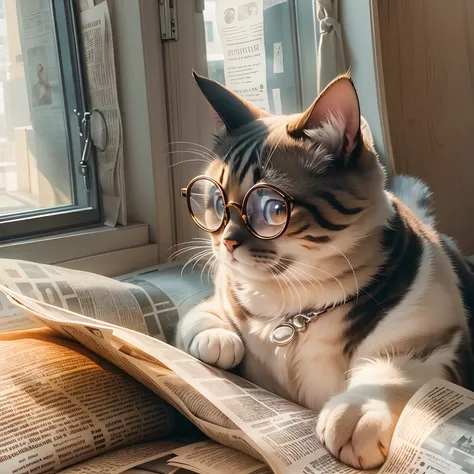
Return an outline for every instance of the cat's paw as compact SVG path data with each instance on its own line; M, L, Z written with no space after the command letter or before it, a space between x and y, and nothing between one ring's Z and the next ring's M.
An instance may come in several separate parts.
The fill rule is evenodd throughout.
M244 346L240 338L234 332L221 328L211 328L203 331L197 334L192 341L188 350L190 354L208 364L216 366L223 369L230 369L238 365L242 360L244 353Z
M351 389L332 398L325 406L318 417L317 434L320 440L331 453L347 465L360 469L370 469L378 467L385 461L398 416L391 411L388 403L381 397L374 397L370 390L366 393L362 390Z

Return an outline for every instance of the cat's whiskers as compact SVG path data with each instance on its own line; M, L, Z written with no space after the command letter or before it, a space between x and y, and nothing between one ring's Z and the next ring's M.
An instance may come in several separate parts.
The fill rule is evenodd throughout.
M168 260L175 260L182 255L188 252L198 250L207 249L210 247L206 246L193 246L182 249L180 249L175 252L170 256Z
M209 268L208 273L208 282L210 285L211 272L213 276L212 277L214 280L218 267L219 261L220 260L216 257L212 262Z
M202 268L200 277L201 285L203 285L203 277L207 266L211 264L212 265L213 260L217 258L213 252L212 254L206 262Z
M199 258L196 259L192 267L191 272L195 271L194 270L194 269L199 262L200 261L204 258L210 255L212 259L213 254L214 255L211 250L211 254L207 253L203 255Z
M279 315L277 316L279 317L284 314L285 302L285 296L283 288L277 277L279 276L276 273L273 269L271 264L267 264L263 263L268 272L278 284L282 297L282 304Z
M285 279L282 273L280 268L281 262L278 262L273 268L273 270L278 277L281 277L281 280L285 285L291 298L291 303L294 303L294 297L290 287L289 286L287 282L288 279L287 278ZM276 268L279 270L278 272L274 269Z
M207 249L206 250L202 250L196 253L190 257L189 258L186 262L184 266L185 267L190 263L194 261L195 259L204 254L208 255L211 251L212 250Z
M201 159L188 159L190 160L186 160L172 164L169 166L170 168L174 167L178 165L184 164L192 162L204 162L205 164L205 160Z
M347 261L353 273L355 282L356 290L356 299L355 304L357 304L359 300L359 296L361 293L365 294L375 302L382 309L384 309L380 302L368 292L359 285L355 270L353 266L348 258L345 254L335 247L331 245L330 245L333 249L339 252Z
M191 244L193 245L199 242L200 243L202 242L211 243L209 239L194 237L193 236L192 240L181 242L174 245L173 245L167 249L169 251L173 249L174 248L184 245Z
M181 153L192 154L196 155L207 161L209 164L213 162L215 158L212 158L201 150L191 149L187 149L185 150L172 150L163 154L165 156L169 156Z
M218 155L209 148L201 144L193 142L187 141L174 141L169 143L169 145L180 145L180 144L196 146L201 147L205 152L206 150L206 155L210 156L212 158L218 158Z
M194 162L200 162L208 164L204 159L200 158L195 158L197 159L190 159L181 161L170 165L169 168L172 168L179 165Z
M172 254L168 259L169 260L174 260L183 254L192 251L197 250L208 249L212 249L212 247L208 245L193 245L191 246L187 246L189 247L179 249Z
M359 299L359 285L355 270L352 264L346 254L341 251L333 245L329 244L329 247L333 248L335 250L340 254L343 256L343 257L347 262L353 274L356 290L356 299L355 304L357 304Z
M288 267L288 265L280 261L279 264L283 267L283 271L278 275L283 278L283 282L287 282L291 285L295 292L299 302L299 312L301 312L303 308L302 309L302 304L300 296L298 291L296 287L293 283L284 273L285 269L286 271ZM294 304L295 300L293 296L293 292L291 288L290 288L287 283L287 287L289 291L292 298L292 304Z
M215 157L207 152L199 149L191 148L187 148L189 149L182 149L172 150L163 154L166 156L180 153L193 153L205 159L210 163L214 162Z
M309 295L306 287L302 282L297 274L294 273L292 269L291 270L289 265L286 270L296 281L302 287L304 291L306 296L305 301L306 304L304 306L306 307L308 304L309 299Z
M174 150L176 151L172 151L165 153L164 152L164 156L168 156L180 153L197 155L199 158L192 159L179 161L180 162L172 163L170 166L170 168L183 163L194 161L201 161L207 163L205 164L210 164L214 161L206 155L201 152L197 150Z
M325 271L313 266L299 262L295 260L282 257L281 260L286 261L293 264L294 265L300 265L320 272L328 276L336 281L340 287L343 295L343 302L344 304L347 300L347 295L343 285L342 284L338 278L337 278L333 275Z
M292 270L296 272L310 284L318 291L318 290L310 280L312 280L318 284L324 293L325 289L320 281L318 280L312 275L308 272L300 268L298 268L294 266L292 266ZM287 269L291 264L292 263L289 263Z
M303 306L301 298L300 293L297 288L293 282L288 276L283 273L282 272L282 276L284 276L289 282L294 289L295 291L295 293L298 299L299 305L299 312L300 314L303 310ZM286 269L288 272L289 268L288 265Z
M196 261L197 260L198 261L207 256L213 251L207 250L206 250L196 254L189 258L187 262L184 265L181 270L181 277L183 276L184 272L188 265ZM193 271L194 267L194 265L192 269L191 271Z
M319 284L320 288L324 293L325 290L321 282L319 281L310 274L301 269L299 269L294 266L293 265L292 270L296 273L300 276L300 277L304 279L318 292L319 290L311 280L312 280Z

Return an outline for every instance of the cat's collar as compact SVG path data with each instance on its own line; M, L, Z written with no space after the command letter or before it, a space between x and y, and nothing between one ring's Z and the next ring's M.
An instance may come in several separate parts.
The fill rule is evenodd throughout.
M286 317L284 322L276 326L270 333L270 341L276 345L281 346L290 344L295 339L297 334L301 332L305 332L309 324L317 320L322 315L328 312L352 301L356 297L353 297L345 301L335 305L315 311L313 311L306 313L298 313L298 314Z

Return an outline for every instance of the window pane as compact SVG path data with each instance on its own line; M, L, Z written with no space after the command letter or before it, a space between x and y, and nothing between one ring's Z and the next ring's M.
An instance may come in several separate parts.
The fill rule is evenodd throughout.
M65 113L65 103L55 31L50 0L0 0L0 32L0 216L41 209L48 209L75 204L71 175L72 171Z
M208 69L209 76L233 90L246 99L263 109L275 114L290 114L300 111L311 103L316 94L316 52L314 10L314 0L206 0L204 14ZM212 23L212 37L208 32Z

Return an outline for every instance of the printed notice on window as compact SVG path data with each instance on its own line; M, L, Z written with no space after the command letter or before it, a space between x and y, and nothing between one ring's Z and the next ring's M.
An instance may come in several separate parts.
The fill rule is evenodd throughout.
M30 180L36 172L41 178L37 178L32 195L38 195L40 207L47 207L59 205L67 205L71 203L70 176L69 162L63 158L68 156L68 144L66 139L65 110L61 82L61 76L55 41L55 31L50 2L41 2L29 0L17 0L16 11L22 55L15 57L19 67L24 69L29 106L29 117L23 117L23 125L31 121L31 125L15 129L15 134L21 134L30 156L35 164L33 168L28 168L32 174Z
M218 27L224 51L224 69L226 86L247 100L263 110L269 111L269 106L266 75L266 59L264 39L263 0L221 0L217 3L216 14Z

